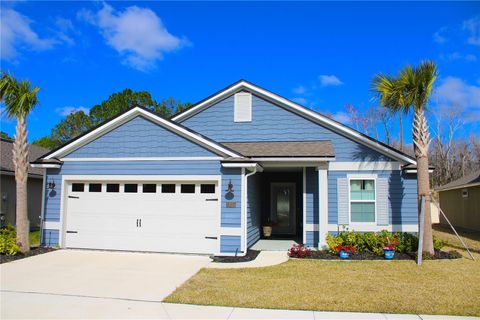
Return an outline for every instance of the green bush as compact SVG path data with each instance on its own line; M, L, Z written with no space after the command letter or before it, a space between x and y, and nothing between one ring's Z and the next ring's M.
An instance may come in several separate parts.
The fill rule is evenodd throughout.
M391 233L385 230L376 233L374 232L365 232L363 233L351 231L347 228L345 228L336 235L327 234L326 241L330 251L335 247L339 245L347 245L345 246L354 245L358 253L372 253L379 256L383 255L383 249L388 240L392 241L395 239L399 241L395 251L405 253L418 251L418 238L412 234L406 233Z
M458 251L454 250L450 250L449 252L448 250L448 259L458 259L463 257Z
M19 247L17 243L16 242L16 229L12 226L8 226L0 230L0 254L12 255L16 255L19 251Z
M433 238L433 242L434 250L439 251L446 245L447 245L447 241L440 239L434 235Z

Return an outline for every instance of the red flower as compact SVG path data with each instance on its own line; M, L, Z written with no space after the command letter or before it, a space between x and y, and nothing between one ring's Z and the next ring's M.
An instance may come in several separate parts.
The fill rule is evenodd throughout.
M288 251L288 256L290 257L299 258L303 258L307 257L311 255L311 250L307 248L302 244L294 244Z
M352 253L355 253L356 251L356 250L355 246L351 245L347 246L342 244L343 245L340 245L333 247L333 251L336 251L334 252L339 253L340 251L344 251Z

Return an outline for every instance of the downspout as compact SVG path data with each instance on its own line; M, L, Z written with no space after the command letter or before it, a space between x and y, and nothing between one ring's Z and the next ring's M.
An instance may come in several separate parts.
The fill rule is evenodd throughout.
M243 246L244 250L242 254L244 257L247 253L247 233L248 229L247 225L248 221L247 216L247 207L248 201L247 197L248 193L248 177L249 177L257 173L257 165L252 169L254 170L250 173L244 175L244 188L243 193L244 191L244 196L242 197L243 201L242 205L243 209L244 221L244 229Z

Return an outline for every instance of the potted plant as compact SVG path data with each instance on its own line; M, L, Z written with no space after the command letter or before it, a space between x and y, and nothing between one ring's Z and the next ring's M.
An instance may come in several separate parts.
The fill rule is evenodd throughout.
M391 260L394 258L395 250L399 243L399 241L396 236L392 238L388 237L387 236L384 242L384 246L383 248L384 254L384 258L390 260Z
M267 238L271 236L272 232L272 225L270 221L270 218L267 218L267 220L263 225L262 227L263 231L263 236Z
M356 251L355 246L351 245L346 245L342 244L334 247L333 250L338 253L341 259L348 259L350 254L351 253L355 253Z

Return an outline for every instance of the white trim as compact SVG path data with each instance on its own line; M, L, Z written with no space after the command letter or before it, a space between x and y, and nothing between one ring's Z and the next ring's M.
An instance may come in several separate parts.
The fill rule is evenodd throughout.
M242 156L230 150L225 148L218 144L206 139L200 135L192 132L160 117L138 107L135 107L114 119L110 121L61 148L47 156L43 159L50 159L56 157L62 156L93 140L98 136L107 132L114 128L119 126L139 115L143 116L152 121L164 127L166 127L187 139L196 141L199 144L211 150L215 150L224 154L234 157L240 157Z
M276 158L270 157L261 157L257 158L255 157L250 158L254 161L271 162L320 162L331 161L335 161L335 158L331 157L274 157Z
M404 169L404 172L407 173L417 173L417 169ZM429 169L428 171L429 173L433 173L434 170L433 169Z
M307 217L306 198L306 167L303 167L302 184L303 191L302 198L303 204L302 202L303 216L303 244L306 244L307 238L306 236L307 232Z
M247 89L253 93L266 99L280 104L289 109L333 130L348 135L354 140L370 147L384 154L392 156L407 163L415 164L417 162L399 152L386 147L379 143L366 137L359 132L335 121L327 117L310 110L296 103L245 81L241 81L236 84L226 89L198 104L192 108L172 118L173 121L181 121L209 106L214 103L221 100L230 95L243 89Z
M350 174L347 175L348 185L348 210L349 226L352 225L377 225L378 220L377 199L377 174ZM351 200L351 180L367 180L374 181L374 200ZM352 202L359 203L374 203L374 222L356 222L352 223L351 218L351 206Z
M251 93L245 92L239 92L234 95L234 122L252 122L252 97Z
M381 226L377 225L351 224L347 226L350 231L365 232L377 232L385 230L392 232L418 232L418 225L398 225L400 224L392 225L383 225ZM343 231L343 225L332 224L328 224L328 231L330 232Z
M460 186L452 187L444 189L435 190L433 190L437 192L450 191L448 190L462 189L471 187L480 186L480 183L472 183L468 184L465 184Z
M255 163L222 163L222 167L229 168L244 168L251 169L249 170L255 169L260 172L264 171L263 170L263 169L259 164Z
M318 172L319 204L319 239L318 248L322 248L326 247L326 237L328 233L327 224L328 226L328 172L326 168L319 169Z
M313 232L318 232L319 230L319 225L317 224L305 224L304 226L305 234L308 230L308 232L315 231Z
M371 171L380 170L378 171L387 170L401 170L401 164L398 162L386 162L380 161L378 162L334 162L329 164L329 170L332 171Z
M61 164L31 164L29 165L33 168L60 168L61 166Z
M284 168L288 167L292 168L311 167L316 167L321 166L323 162L297 162L292 161L288 162L261 162L260 165L265 168Z
M45 229L54 229L59 230L60 233L61 231L61 225L60 221L44 221L43 224L42 230Z
M43 171L42 186L42 192L41 209L40 228L40 245L42 245L43 241L44 218L45 208L46 185L46 170Z
M247 216L246 203L246 181L245 168L241 168L241 223L241 228L243 232L243 233L241 237L241 254L239 255L243 256L246 255L247 247L247 219L246 214Z
M218 160L222 160L222 157L120 157L116 158L63 158L59 160L66 162L87 162L108 161L186 161L199 161Z
M241 236L243 237L244 230L240 227L236 228L230 227L220 227L220 235L228 235ZM224 255L223 252L222 255Z

